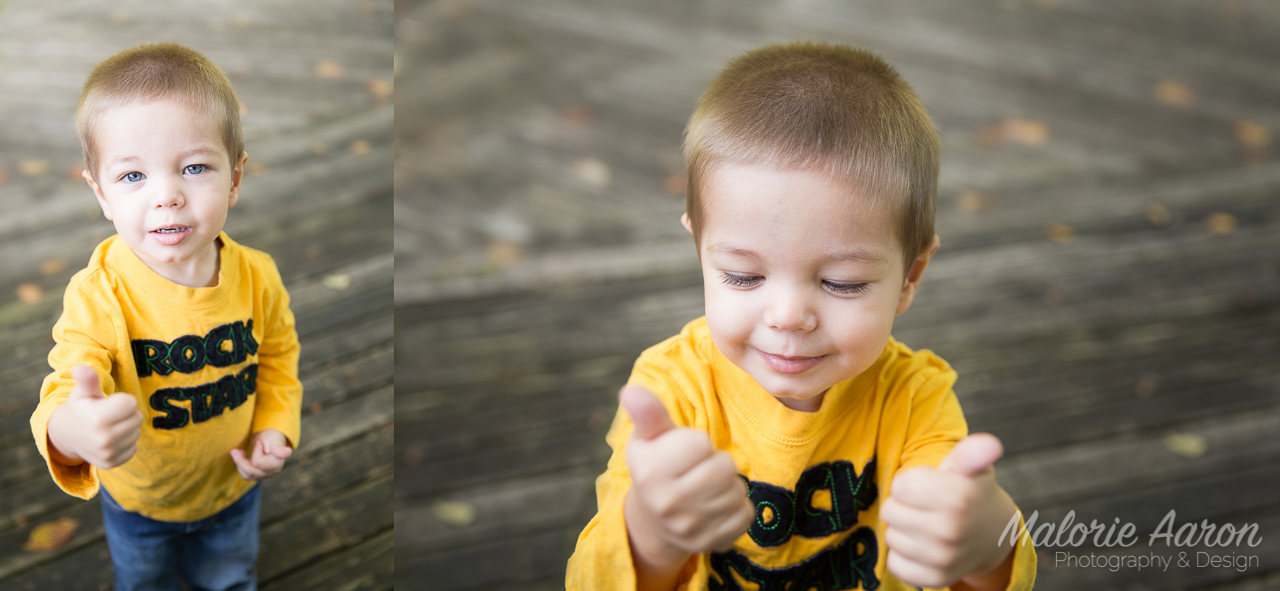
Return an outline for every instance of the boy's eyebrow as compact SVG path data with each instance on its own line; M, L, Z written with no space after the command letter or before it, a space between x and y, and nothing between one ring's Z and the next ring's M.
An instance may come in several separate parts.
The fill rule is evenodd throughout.
M221 156L221 152L213 148L205 146L193 148L177 153L176 160L183 160L192 156L200 155L211 156ZM124 162L139 160L139 156L122 156L114 159L108 164L109 166Z
M860 247L854 247L849 249L830 252L821 256L819 261L823 263L831 262L850 261L878 264L887 264L888 260L882 255ZM722 244L712 244L707 247L708 252L722 253L734 256L756 259L762 258L759 254L751 250Z

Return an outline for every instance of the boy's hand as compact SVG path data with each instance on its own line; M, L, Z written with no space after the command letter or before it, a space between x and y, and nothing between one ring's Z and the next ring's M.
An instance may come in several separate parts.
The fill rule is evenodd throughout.
M287 458L292 455L293 449L288 446L287 439L282 432L272 429L265 429L254 434L252 441L252 455L247 459L244 450L236 448L229 452L242 479L247 480L260 480L273 476L281 471Z
M908 584L926 587L945 587L961 580L983 589L992 580L1007 579L1007 573L993 571L1004 565L1013 547L999 544L999 535L1017 509L1012 500L996 482L992 466L1002 454L1002 447L998 439L989 434L974 434L960 441L936 469L929 467L915 467L898 473L893 480L889 498L885 499L879 515L886 525L885 542L889 549L886 565L893 574ZM1006 586L996 583L1001 590Z
M71 376L76 382L65 401L50 416L47 429L51 455L60 462L70 465L78 465L85 462L103 469L115 467L128 461L136 452L144 418L138 407L136 396L128 393L118 393L107 396L102 392L97 372L85 364L72 367Z
M633 481L623 507L638 572L651 569L664 575L674 567L676 575L690 554L726 549L747 530L755 516L753 505L748 499L746 485L738 475L735 463L728 453L713 449L707 433L695 429L675 427L662 403L645 387L628 385L620 391L620 402L630 415L636 427L627 447L627 463Z

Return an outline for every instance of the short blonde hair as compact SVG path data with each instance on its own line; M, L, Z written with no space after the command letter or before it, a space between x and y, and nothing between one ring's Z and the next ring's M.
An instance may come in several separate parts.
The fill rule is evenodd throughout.
M176 43L157 43L139 45L115 54L97 65L90 74L84 85L75 119L86 168L97 179L94 131L103 114L113 108L137 102L175 98L197 110L211 114L221 119L222 139L232 164L244 150L238 100L229 80L219 68L200 53Z
M705 183L720 164L766 165L785 170L818 170L874 199L888 197L897 203L900 223L898 229L907 268L933 237L941 146L923 104L896 71L876 54L847 46L808 42L764 46L732 59L707 87L686 127L683 147L687 168L686 209L696 242L705 213L700 197Z

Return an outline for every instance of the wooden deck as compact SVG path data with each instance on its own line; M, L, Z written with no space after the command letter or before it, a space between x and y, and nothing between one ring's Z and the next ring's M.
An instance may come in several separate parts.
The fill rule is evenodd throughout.
M393 451L392 196L392 0L294 2L283 0L221 2L214 11L199 3L96 3L5 0L0 21L0 207L0 353L0 590L98 590L111 588L111 574L98 501L82 502L58 491L31 441L27 420L35 406L63 290L70 275L81 268L95 244L113 232L83 182L72 177L81 160L71 117L88 69L107 55L141 42L176 40L205 53L228 73L242 101L250 165L239 204L231 210L226 229L236 240L274 256L290 293L302 347L301 376L305 387L301 446L281 474L264 482L259 574L263 589L392 589ZM26 552L21 548L35 525L70 516L82 523L74 537L53 553Z
M615 396L637 354L702 313L701 285L692 244L679 226L680 131L701 89L728 57L772 41L822 38L871 47L896 64L929 107L945 144L938 227L943 243L914 306L894 327L899 341L941 353L961 375L956 389L973 430L994 432L1007 446L999 478L1025 511L1057 523L1069 509L1081 520L1133 522L1143 541L1125 552L1085 546L1072 553L1177 555L1179 550L1256 555L1249 568L1106 569L1056 565L1053 550L1041 551L1038 589L1280 589L1280 442L1280 180L1275 134L1280 133L1280 5L1259 1L1117 3L1094 0L716 2L593 0L438 0L398 4L396 29L399 69L396 182L396 564L402 589L558 589L577 534L595 510L593 483L609 454L602 437L616 410ZM1146 537L1171 508L1179 523L1258 524L1263 544L1252 548L1151 548Z

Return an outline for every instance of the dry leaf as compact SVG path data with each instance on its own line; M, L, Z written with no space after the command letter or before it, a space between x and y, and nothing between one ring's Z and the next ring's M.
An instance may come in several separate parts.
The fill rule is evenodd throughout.
M366 83L366 87L371 94L378 98L385 98L390 97L393 93L393 82L386 80L376 79L369 79Z
M439 501L432 506L432 512L437 518L446 523L456 527L466 527L474 522L476 518L476 511L474 506L468 503L453 501Z
M32 283L23 283L17 286L16 292L18 299L29 305L37 305L43 300L43 290L39 285Z
M341 64L333 61L323 60L316 64L315 70L318 75L324 78L336 79L343 77L345 70Z
M593 109L587 106L577 106L565 110L562 115L565 122L573 127L583 127L592 123L595 116Z
M523 255L522 250L519 245L505 240L495 240L489 244L487 252L489 262L494 266L500 269L505 267L519 259Z
M314 402L316 403L311 404L308 408L310 414L315 414L319 413L323 409L323 405L319 402Z
M1207 441L1202 435L1187 433L1170 433L1164 438L1163 443L1168 450L1178 456L1189 459L1195 459L1203 456L1207 450Z
M1233 233L1236 229L1238 224L1236 219L1232 214L1219 212L1211 215L1206 219L1206 225L1210 232L1220 235L1227 235Z
M612 176L610 167L602 161L596 158L586 157L578 160L573 163L571 168L573 176L583 183L599 189L607 188L611 184Z
M63 545L73 536L80 526L80 522L74 518L63 517L56 520L40 524L33 529L23 547L26 552L48 552L58 549Z
M264 175L266 170L265 165L256 162L252 162L247 164L246 171L250 176L258 177Z
M351 279L349 275L345 274L330 274L323 277L322 284L334 291L342 291L348 289L351 284Z
M9 178L7 170L0 169L0 186L4 185L8 182Z
M1070 226L1059 223L1051 223L1047 228L1046 233L1049 240L1062 244L1070 242L1075 236L1075 230Z
M46 160L24 160L19 162L18 168L21 174L31 177L41 176L49 173L52 168L51 163Z
M356 140L350 144L349 149L352 154L359 156L367 154L371 151L371 144L366 140Z
M663 186L666 193L673 196L678 196L684 193L686 186L686 175L683 173L673 173L664 180Z
M1252 148L1262 148L1269 145L1272 138L1270 130L1266 127L1250 121L1241 119L1232 122L1232 127L1234 135L1238 141L1247 147Z
M1165 79L1157 83L1154 90L1157 99L1164 104L1182 108L1189 108L1194 105L1196 98L1194 91L1185 85L1173 80Z
M318 156L327 153L328 147L324 141L320 140L315 140L310 144L310 148L313 153Z
M980 133L979 140L981 144L991 147L997 146L1007 142L1012 142L1034 147L1043 146L1048 140L1050 136L1049 129L1043 122L1025 119L1012 118L1006 120L999 124L985 129Z
M961 212L972 214L984 209L986 205L986 198L981 192L974 190L967 190L958 197L957 201L957 205Z
M63 259L53 258L42 262L40 266L40 274L47 276L56 274L65 270L68 265Z
M1148 203L1145 209L1145 215L1148 221L1153 225L1162 227L1168 224L1171 218L1170 211L1160 203Z

